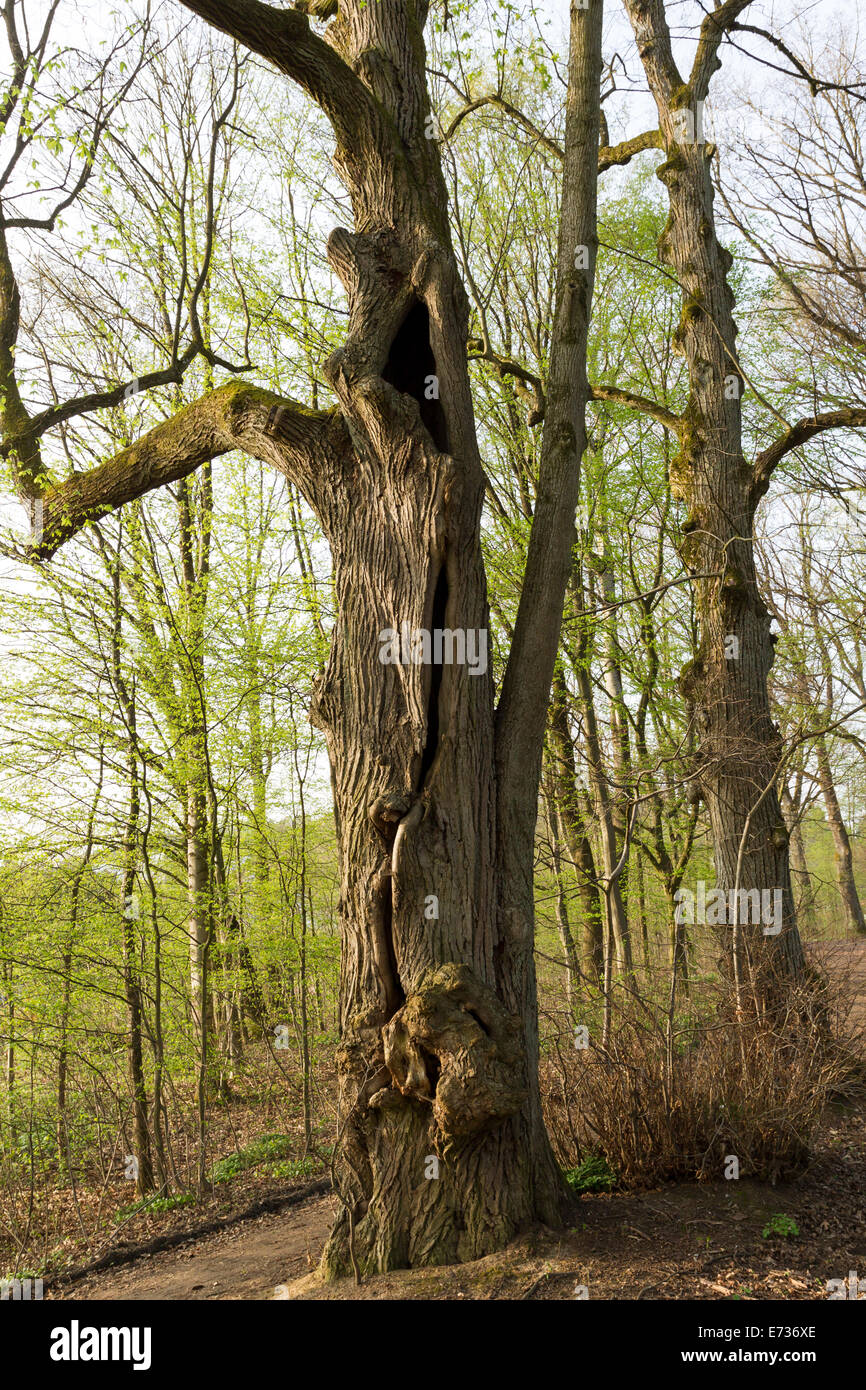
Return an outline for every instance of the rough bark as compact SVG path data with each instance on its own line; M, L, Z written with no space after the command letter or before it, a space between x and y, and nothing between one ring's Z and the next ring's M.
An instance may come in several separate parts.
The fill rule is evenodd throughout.
M712 145L701 137L698 103L706 99L712 75L721 66L717 51L726 27L746 8L750 0L729 0L704 18L691 75L685 83L674 61L663 0L625 0L656 108L667 157L656 172L668 193L669 217L658 247L661 260L673 270L682 288L683 306L675 343L689 370L689 400L680 425L681 451L670 467L671 491L687 508L680 551L691 573L713 577L694 580L701 634L698 652L681 678L681 688L699 732L698 767L713 836L717 887L782 891L783 925L779 935L764 935L760 925L743 925L740 935L749 967L759 975L798 977L805 965L791 891L787 832L775 788L782 743L771 717L767 684L773 653L769 613L759 593L753 549L753 521L764 478L743 458L741 396L732 292L726 277L733 259L717 238L713 214ZM731 962L734 933L727 929L723 938L725 958ZM728 637L737 638L737 656L731 658Z

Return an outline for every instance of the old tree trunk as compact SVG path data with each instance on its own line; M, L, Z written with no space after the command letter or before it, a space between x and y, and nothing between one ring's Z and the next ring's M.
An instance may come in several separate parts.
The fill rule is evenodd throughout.
M343 926L340 1183L342 1210L323 1259L327 1273L472 1259L501 1246L527 1220L557 1221L561 1208L560 1183L541 1119L537 1083L532 884L532 853L544 720L572 540L585 391L554 393L546 447L551 484L540 524L549 542L527 564L524 652L546 676L529 712L504 693L496 729L487 647L488 609L479 535L484 481L476 438L467 362L468 307L451 246L445 188L429 120L420 15L396 3L342 10L330 38L393 119L401 137L399 154L384 160L381 144L337 156L355 208L356 231L333 233L328 254L350 300L350 335L325 369L342 406L347 439L319 513L332 549L340 613L330 659L316 694L314 717L329 741L341 842ZM573 274L574 243L585 240L574 216L595 214L575 188L562 233L560 316L562 369L580 382L591 277ZM384 634L459 632L476 661L452 661L447 637L442 662L384 661ZM600 66L600 16L574 18L573 53L589 91ZM594 191L597 126L572 111L572 127L589 133L589 148L574 150ZM539 615L535 588L551 606L544 651L533 651Z
M16 394L12 356L0 360L7 386L6 442L20 492L44 517L37 553L45 559L83 525L235 448L278 468L298 486L318 517L331 547L338 611L331 653L314 695L312 718L325 734L332 764L341 869L342 964L339 1126L335 1170L342 1207L322 1264L327 1275L472 1259L501 1247L526 1222L559 1220L562 1186L541 1118L538 1088L532 861L544 727L573 542L587 390L585 355L596 251L595 216L602 6L573 7L556 309L538 491L521 602L502 692L496 712L487 647L488 605L479 534L484 487L467 365L468 305L451 244L446 193L425 81L424 4L405 0L343 0L324 37L313 32L307 14L246 0L185 0L186 7L254 50L296 81L329 117L336 138L335 165L351 197L355 227L332 232L327 257L346 290L349 312L348 337L323 367L339 405L319 412L237 380L208 393L99 467L56 484L40 459L38 436L62 417L122 400L122 388L30 419ZM7 302L13 343L18 304L10 269ZM420 643L443 631L441 660Z
M656 171L668 194L669 218L659 244L659 259L673 270L682 290L683 306L675 344L689 367L689 402L679 422L681 451L671 467L671 491L687 508L680 551L695 580L700 632L700 648L679 681L699 732L698 785L706 803L714 847L717 886L726 892L781 894L781 921L727 922L721 932L725 957L744 990L748 982L763 1000L776 992L776 980L798 978L805 964L791 889L788 834L776 790L783 765L783 743L771 716L767 680L774 653L769 611L759 592L753 541L754 512L769 480L762 459L750 466L743 453L741 395L744 384L738 361L733 293L727 279L733 257L717 238L713 208L712 162L717 150L702 131L702 106L719 63L718 50L726 30L748 6L750 0L732 0L704 17L689 79L685 82L675 62L663 0L626 0L639 52L656 106L666 159Z
M313 716L329 742L341 843L343 947L341 997L339 1188L342 1208L323 1261L329 1274L411 1265L471 1259L502 1245L526 1219L557 1216L556 1177L543 1129L532 1124L534 1078L525 1044L532 1002L516 987L514 945L502 933L496 891L496 814L492 683L483 660L489 617L478 533L484 488L466 362L468 307L450 244L445 188L430 127L420 26L408 6L391 4L340 11L331 38L394 123L399 142L384 142L378 128L337 150L337 163L353 198L356 231L332 233L327 254L349 297L350 333L325 370L342 407L342 446L330 459L330 485L315 501L332 552L339 613L331 656L316 693ZM405 633L462 632L476 662L433 664Z

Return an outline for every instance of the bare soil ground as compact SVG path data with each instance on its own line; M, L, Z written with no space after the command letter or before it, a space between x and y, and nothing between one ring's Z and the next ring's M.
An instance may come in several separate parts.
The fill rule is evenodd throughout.
M209 1300L232 1299L256 1300L275 1297L277 1285L310 1273L316 1266L332 1217L333 1197L312 1198L284 1212L245 1222L202 1239L186 1247L147 1256L119 1269L98 1272L59 1290L55 1296L68 1299L107 1300Z

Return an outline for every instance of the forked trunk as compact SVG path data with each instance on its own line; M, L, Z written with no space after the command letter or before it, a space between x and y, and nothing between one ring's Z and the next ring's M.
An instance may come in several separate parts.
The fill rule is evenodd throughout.
M327 496L320 492L316 505L332 550L338 615L330 659L316 694L313 717L326 734L334 775L342 870L340 1131L335 1169L342 1208L322 1263L328 1275L473 1259L500 1247L526 1222L559 1217L560 1185L543 1127L531 1052L535 1034L534 1002L522 949L519 970L503 936L496 873L493 688L488 658L488 607L479 533L484 481L476 440L466 354L468 308L450 241L445 190L428 116L421 27L406 5L383 4L364 7L330 26L334 42L397 122L404 154L393 162L371 143L361 158L338 147L337 162L352 194L357 230L333 232L327 252L349 295L349 337L325 368L342 407L344 443Z

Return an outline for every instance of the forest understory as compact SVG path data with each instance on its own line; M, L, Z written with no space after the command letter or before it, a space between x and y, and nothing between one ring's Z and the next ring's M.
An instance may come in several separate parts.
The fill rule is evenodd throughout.
M66 1299L451 1299L574 1299L576 1286L585 1285L594 1299L827 1299L827 1282L866 1264L866 1106L862 1097L825 1112L808 1172L795 1180L772 1185L751 1180L728 1184L721 1194L716 1184L678 1183L644 1192L585 1195L575 1205L574 1226L561 1232L539 1227L514 1241L503 1253L464 1265L372 1276L357 1287L350 1278L324 1286L314 1274L336 1211L334 1197L311 1197L286 1212L253 1218L215 1236L203 1235L175 1252L149 1254L131 1263L52 1288L51 1278L46 1278L46 1297ZM796 1221L800 1234L787 1238L762 1236L767 1223L780 1212ZM276 1197L286 1191L262 1182L261 1191ZM161 1218L157 1229L176 1229L176 1222Z
M841 988L847 1007L845 1036L852 1063L841 1093L821 1110L804 1171L780 1180L682 1181L582 1192L574 1201L570 1223L562 1229L531 1227L500 1253L464 1264L322 1283L317 1267L338 1206L327 1171L335 1130L327 1118L315 1123L313 1143L306 1147L300 1094L268 1083L267 1052L251 1048L232 1100L213 1111L209 1137L217 1174L230 1173L175 1209L129 1212L128 1185L115 1181L95 1196L95 1174L80 1174L77 1189L57 1178L32 1194L30 1226L41 1234L25 1249L8 1241L0 1247L0 1262L42 1271L45 1299L71 1300L466 1299L480 1300L651 1299L826 1300L829 1282L866 1265L866 1047L866 942L837 942L820 945L814 953ZM257 1156L263 1122L280 1126L280 1161ZM317 1066L313 1093L326 1098L333 1071L324 1057ZM51 1231L59 1242L47 1253L38 1243Z

